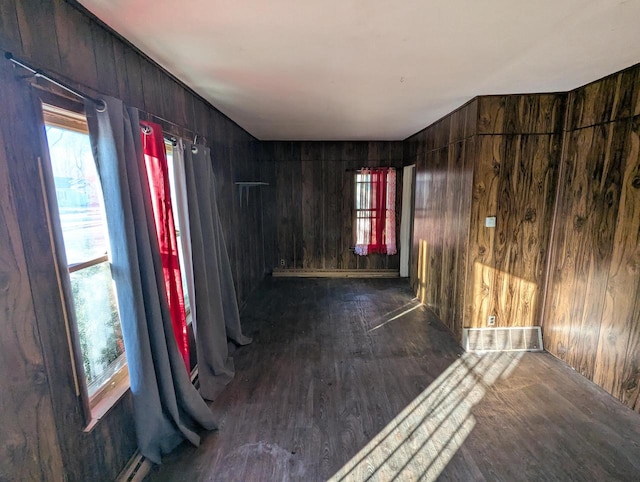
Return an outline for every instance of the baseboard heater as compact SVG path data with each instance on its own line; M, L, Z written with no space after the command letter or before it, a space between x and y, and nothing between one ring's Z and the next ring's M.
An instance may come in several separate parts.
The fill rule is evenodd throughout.
M530 327L481 328L463 328L463 348L468 352L503 352L514 351L543 351L542 335L540 326L534 326Z
M153 464L138 451L136 451L120 474L116 477L116 482L142 482L151 471Z
M399 278L399 271L386 269L380 270L336 270L314 269L273 269L272 276L278 278L286 277L331 278Z

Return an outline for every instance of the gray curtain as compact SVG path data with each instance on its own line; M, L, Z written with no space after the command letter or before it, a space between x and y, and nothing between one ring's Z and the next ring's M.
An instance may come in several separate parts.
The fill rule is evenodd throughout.
M246 345L252 340L242 334L240 320L232 274L216 200L214 176L209 149L204 146L187 144L184 151L185 163L186 185L194 274L197 333L196 341L199 383L202 396L209 400L214 400L234 376L234 366L228 350L227 339L239 345Z
M191 383L175 340L166 296L162 265L154 225L149 186L146 177L141 144L138 111L125 106L117 99L105 98L106 110L99 113L92 104L87 106L91 140L102 184L111 245L112 273L115 281L135 412L135 424L140 453L155 463L160 463L162 455L169 452L185 439L198 446L199 442L198 429L216 429L212 414L205 402Z

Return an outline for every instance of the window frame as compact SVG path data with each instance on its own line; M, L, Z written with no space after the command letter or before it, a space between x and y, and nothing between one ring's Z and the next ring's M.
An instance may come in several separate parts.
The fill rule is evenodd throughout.
M126 359L126 351L124 362L93 395L89 396L88 386L84 370L79 330L73 300L70 274L109 261L108 253L96 257L79 263L69 264L67 261L62 227L46 130L47 124L58 127L88 134L88 129L86 125L84 105L74 100L47 92L40 92L37 101L41 121L40 138L42 157L39 161L39 171L42 190L46 206L47 225L52 246L59 293L62 308L76 395L81 406L84 422L84 432L90 432L97 423L130 389L128 366ZM57 115L46 112L58 112L58 120L64 116L64 121L51 121Z
M352 219L352 231L353 249L357 254L358 246L370 244L371 243L360 243L358 238L360 221L366 221L371 229L373 219L377 223L381 221L385 223L382 244L389 246L388 239L394 239L393 245L395 245L395 239L397 238L398 224L396 219L398 206L397 197L398 171L395 166L390 165L386 166L370 166L354 169L353 186ZM375 194L372 187L373 181L373 177L371 172L378 169L387 169L387 180L384 185L386 204L382 217L376 215L377 208L370 206L375 203ZM370 207L357 207L362 198L359 194L359 186L370 186L364 198L365 204ZM390 191L394 193L392 197L393 209L388 208ZM393 172L394 179L393 190L389 189L392 185L389 178L391 172ZM388 219L393 217L393 223L392 230L387 224ZM368 256L374 254L381 254L374 251L366 254ZM385 255L393 255L398 253L397 247L395 253ZM368 238L371 239L371 231ZM366 180L361 178L367 176Z

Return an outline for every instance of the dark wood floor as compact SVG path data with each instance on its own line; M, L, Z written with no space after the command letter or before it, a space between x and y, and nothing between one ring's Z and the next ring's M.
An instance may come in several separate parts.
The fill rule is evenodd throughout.
M558 360L545 353L476 355L463 353L444 328L417 303L404 280L313 279L268 279L252 298L243 314L244 331L254 337L254 343L235 352L236 377L222 396L211 405L220 425L218 431L205 434L199 449L183 444L150 474L149 480L227 481L350 480L522 480L640 480L640 417Z

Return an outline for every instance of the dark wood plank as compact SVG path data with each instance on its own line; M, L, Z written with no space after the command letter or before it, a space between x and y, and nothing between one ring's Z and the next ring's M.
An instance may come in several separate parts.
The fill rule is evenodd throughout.
M505 114L504 133L511 134L538 134L562 132L564 124L566 104L566 94L535 94L533 95L516 95L508 96L507 101L507 106Z
M466 302L464 326L471 327L477 327L486 326L487 318L491 314L491 295L495 276L494 263L496 236L496 228L485 228L485 218L489 216L496 216L498 212L498 197L500 176L505 156L505 146L502 136L482 136L477 138L476 156L474 160L473 191L470 219L468 273L465 288L466 292L465 297Z
M95 90L99 90L98 81L98 74L92 36L92 21L63 0L58 0L54 2L54 18L60 57L60 73L73 73L72 82L77 83Z
M15 201L15 192L10 183L9 165L15 168L17 164L33 160L5 153L4 147L0 152L0 222L0 278L2 285L0 300L4 315L0 318L2 333L0 340L0 381L2 397L0 401L0 424L2 428L4 442L0 451L0 472L5 480L64 480L64 467L50 394L50 382L41 348L41 341L32 299L21 233ZM15 134L6 123L11 118L3 107L5 115L0 121L0 145L8 146L6 135ZM3 86L2 93L5 94L10 84L6 74L10 67L4 63L1 68ZM9 101L0 93L0 101L4 107Z
M633 122L616 123L616 127L622 133L619 137L614 135L611 148L612 156L620 156L613 163L618 165L617 180L621 185L609 188L620 193L614 237L610 240L612 244L612 251L608 272L606 287L599 288L606 292L601 320L593 380L625 403L638 410L637 401L640 376L635 367L640 354L638 320L638 300L640 293L640 210L640 119L636 118ZM614 148L615 142L620 147Z
M152 114L158 115L166 119L169 115L165 110L165 101L162 90L163 85L165 81L161 71L150 61L144 58L140 58L140 74L142 82L144 101L144 110Z
M61 72L60 53L54 17L54 8L57 2L53 2L45 0L17 0L15 3L22 46L22 54L30 60L38 67L44 69L49 69L55 72Z
M146 108L145 103L145 98L143 90L143 84L142 80L143 76L141 68L141 58L131 47L127 46L125 48L124 55L126 66L126 76L129 96L128 105L144 110Z
M504 132L505 112L507 101L507 96L482 96L477 99L477 115L478 121L476 130L477 134L495 134Z
M18 23L18 18L16 8L16 1L2 0L0 3L0 47L5 50L11 52L17 56L22 55L22 43Z
M559 200L558 219L566 220L558 225L555 247L557 254L553 265L549 288L550 311L546 316L545 328L547 349L572 365L581 373L592 378L606 293L605 288L612 254L615 228L612 222L617 216L622 175L622 156L619 147L624 144L625 125L608 124L577 130L567 136L566 159L563 164L563 183L565 187Z
M418 305L403 280L273 279L261 286L242 313L243 321L255 342L235 353L237 375L224 394L210 406L219 419L219 431L205 434L199 449L185 444L154 469L148 480L328 480L490 480L633 480L640 469L640 419L605 392L547 353L465 355L430 311Z
M611 118L614 102L616 95L616 87L617 81L616 76L609 76L599 81L588 84L585 86L572 91L571 115L569 119L569 129L578 129L608 122Z
M119 97L120 89L116 64L113 36L103 28L95 23L91 23L91 29L97 74L97 85L96 89L100 92L115 97Z

